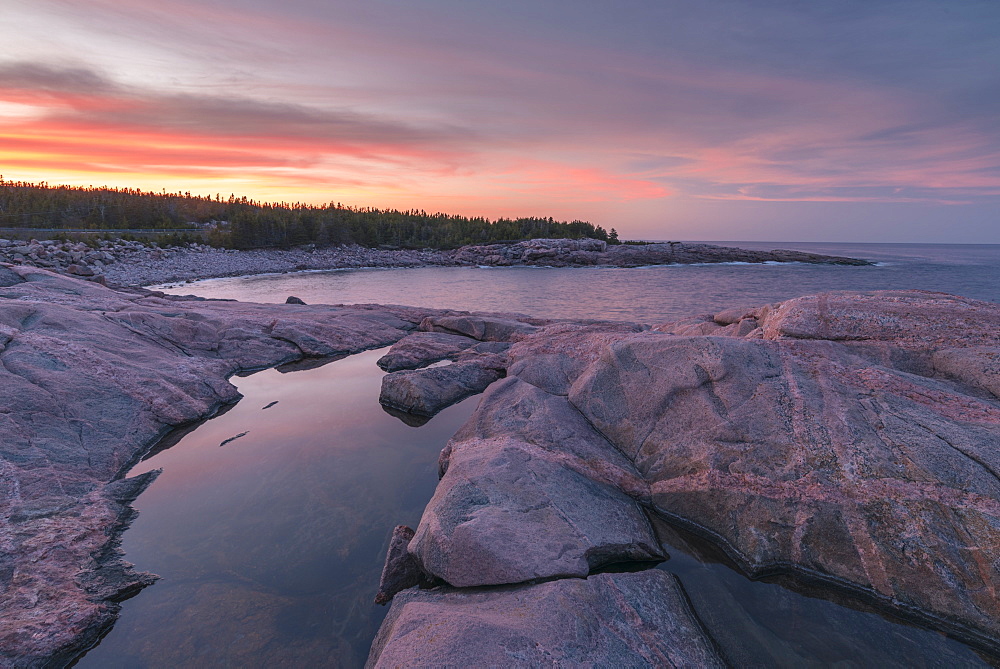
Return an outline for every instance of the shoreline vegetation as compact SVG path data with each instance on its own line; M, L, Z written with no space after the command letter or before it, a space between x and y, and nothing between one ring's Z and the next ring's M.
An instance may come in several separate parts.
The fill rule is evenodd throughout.
M0 262L34 266L120 285L151 285L218 277L333 269L438 266L590 266L635 267L644 265L731 262L798 262L864 265L868 261L790 251L761 252L705 244L620 242L617 231L579 220L567 222L541 217L487 219L413 210L356 208L333 202L328 205L259 202L243 197L202 197L188 193L155 193L126 188L50 186L46 183L7 181L0 176L0 227L16 238L18 230L37 231L42 239L0 239Z
M352 207L338 202L320 206L297 202L264 202L230 194L226 199L219 193L214 198L194 195L189 192L158 193L129 188L51 186L46 183L7 181L0 175L0 227L84 230L120 230L141 229L148 233L164 230L160 242L204 241L218 248L240 249L273 248L287 249L304 245L356 245L372 248L382 246L410 249L453 249L465 245L544 238L591 238L616 243L618 234L585 221L556 221L552 217L488 218L409 210Z
M121 602L157 580L126 563L118 542L133 514L129 502L155 479L155 473L126 478L130 467L174 429L193 424L240 398L229 376L306 358L323 359L394 344L383 360L382 404L425 417L468 394L483 393L477 411L442 449L438 488L416 529L398 528L387 558L380 599L393 605L372 648L369 666L479 661L501 664L517 651L528 665L551 660L553 651L566 663L635 665L656 656L684 666L732 665L750 638L725 647L691 610L681 581L652 566L665 557L653 526L665 520L696 532L752 574L821 580L831 591L847 588L886 610L969 643L988 664L1000 654L1000 603L995 596L999 555L997 487L1000 391L995 360L1000 344L1000 305L930 292L829 293L658 324L558 320L409 307L258 304L167 296L138 288L119 289L38 268L0 265L0 394L8 417L0 425L0 535L3 541L0 665L64 665L96 642L116 619ZM525 625L508 626L514 611Z

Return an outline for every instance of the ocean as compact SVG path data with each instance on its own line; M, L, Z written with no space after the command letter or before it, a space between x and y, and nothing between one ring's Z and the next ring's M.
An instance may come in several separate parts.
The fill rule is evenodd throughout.
M327 271L215 279L166 287L165 292L262 302L283 302L291 294L309 303L376 303L486 311L506 311L553 318L596 318L658 323L735 306L760 305L804 295L833 290L917 289L946 292L989 301L1000 301L1000 245L851 244L728 242L722 244L757 249L783 248L868 259L877 265L862 267L796 264L714 264L661 266L635 269L514 267L502 268L459 268L441 267Z
M386 609L372 604L390 532L397 523L415 526L437 483L437 453L477 406L476 396L446 410L420 428L410 427L382 410L378 402L381 350L366 352L305 371L269 370L233 380L245 397L233 409L207 422L135 468L133 474L162 467L162 475L134 504L141 514L123 538L126 559L164 578L124 604L121 618L106 638L80 661L79 667L238 666L361 666ZM735 306L758 305L827 290L923 289L1000 302L1000 246L748 243L733 242L746 248L787 248L870 259L878 264L868 267L800 265L705 265L640 268L432 268L315 272L208 280L164 288L166 292L277 303L292 294L310 303L386 303L483 311L510 311L545 317L615 319L658 323ZM798 583L751 581L697 540L661 526L671 558L659 567L679 575L699 616L732 661L739 666L986 666L980 657L960 643L897 620L839 592Z

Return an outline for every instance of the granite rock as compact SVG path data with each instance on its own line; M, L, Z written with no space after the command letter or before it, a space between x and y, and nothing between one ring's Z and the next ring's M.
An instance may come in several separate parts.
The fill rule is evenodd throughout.
M660 560L663 556L640 502L649 501L649 489L627 459L573 410L566 398L552 395L513 377L494 384L484 396L478 409L442 452L441 469L444 475L418 526L409 548L427 573L457 587L516 583L539 578L582 576L611 563Z
M482 666L527 667L551 666L640 667L724 667L725 662L706 638L676 578L657 569L635 573L604 573L584 579L567 579L526 586L504 588L409 590L398 594L374 642L366 667L429 666Z
M480 343L479 341L466 336L435 332L418 332L409 335L393 345L387 353L378 360L378 366L388 372L417 369L442 360L453 359L460 353Z
M791 570L849 587L975 643L996 649L1000 638L1000 451L1000 405L991 393L1000 327L1000 305L917 291L886 291L867 294L829 294L788 301L760 313L762 338L678 337L655 333L635 335L611 344L570 390L569 399L605 436L628 456L651 485L653 501L661 513L712 538L754 574Z
M479 358L438 367L394 372L383 377L379 400L382 405L396 410L421 416L432 416L447 407L467 397L481 392L504 374L502 361L495 356L480 356Z

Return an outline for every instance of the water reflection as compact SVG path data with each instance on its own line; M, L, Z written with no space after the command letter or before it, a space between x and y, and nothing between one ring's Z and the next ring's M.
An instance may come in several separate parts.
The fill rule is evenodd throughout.
M896 667L903 669L926 667L989 667L989 663L967 646L936 632L911 625L846 593L817 584L810 585L789 577L779 577L772 582L748 580L718 549L703 540L660 519L655 519L657 534L671 557L658 567L676 575L682 582L695 611L729 661L736 667Z
M437 452L479 402L477 397L447 409L417 431L384 412L377 401L382 373L374 363L384 351L370 351L311 370L286 374L270 370L233 380L245 397L227 413L198 427L170 448L141 463L132 474L162 467L162 475L135 503L141 514L123 539L127 559L141 568L164 578L124 605L122 616L110 634L77 665L81 667L225 666L361 666L386 609L372 605L389 535L398 522L415 526L437 482Z

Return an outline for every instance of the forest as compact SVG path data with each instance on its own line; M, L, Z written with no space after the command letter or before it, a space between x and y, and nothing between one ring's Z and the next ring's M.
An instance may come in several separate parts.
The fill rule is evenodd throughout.
M541 217L491 219L413 210L358 208L332 202L325 206L296 203L260 202L236 195L207 197L187 193L149 192L128 188L53 186L46 184L6 180L0 175L0 227L69 230L181 230L204 231L207 242L223 248L285 248L307 244L325 245L354 243L370 247L387 246L403 248L453 248L464 245L543 238L592 238L609 240L609 234L604 228L579 220L567 222ZM618 237L612 229L609 241L616 242Z

